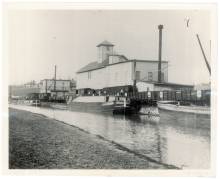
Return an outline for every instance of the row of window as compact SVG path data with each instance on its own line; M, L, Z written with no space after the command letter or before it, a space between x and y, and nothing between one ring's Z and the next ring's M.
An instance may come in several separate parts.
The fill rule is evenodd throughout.
M135 79L138 80L143 80L145 79L141 79L141 72L140 71L136 71ZM153 81L153 72L148 72L148 81ZM91 79L92 77L91 72L92 71L88 72L88 79ZM164 81L164 74L162 71L161 76L161 80ZM116 71L115 75L115 79L116 81L118 77L118 73Z
M146 80L146 78L142 79L141 78L141 72L140 71L136 71L135 79L138 80ZM149 81L153 81L153 72L148 72L148 76L147 80ZM161 76L161 80L164 81L164 74L162 71Z

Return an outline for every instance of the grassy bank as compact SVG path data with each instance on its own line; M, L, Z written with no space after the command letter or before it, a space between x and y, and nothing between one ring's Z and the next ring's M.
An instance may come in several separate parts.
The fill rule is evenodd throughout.
M12 169L16 168L27 169L51 168L56 169L64 168L67 169L128 169L132 168L141 169L146 169L167 168L167 166L161 165L131 153L128 151L120 150L111 143L95 136L96 135L89 134L79 129L57 121L49 119L43 116L19 110L9 109L9 167Z

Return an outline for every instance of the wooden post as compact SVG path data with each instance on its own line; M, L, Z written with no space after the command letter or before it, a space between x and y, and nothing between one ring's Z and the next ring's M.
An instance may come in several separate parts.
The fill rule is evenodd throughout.
M181 101L183 101L182 89L181 92Z
M190 103L192 101L191 96L191 89L190 92Z

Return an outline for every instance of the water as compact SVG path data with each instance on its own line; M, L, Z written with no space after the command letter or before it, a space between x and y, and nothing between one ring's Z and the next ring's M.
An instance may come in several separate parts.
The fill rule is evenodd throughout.
M61 110L56 110L44 108L25 106L11 105L11 107L26 110L33 112L42 114L47 116L81 128L93 134L99 135L107 139L120 144L134 151L145 155L160 162L174 165L178 167L190 169L208 169L210 166L210 116L176 112L172 112L160 110L160 118L154 117L149 118L145 116L126 117L122 115L112 115L76 112Z

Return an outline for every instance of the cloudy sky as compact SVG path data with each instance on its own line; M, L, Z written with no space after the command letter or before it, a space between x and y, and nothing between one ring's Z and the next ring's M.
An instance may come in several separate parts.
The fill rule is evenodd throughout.
M162 59L169 61L168 76L169 82L188 84L203 83L209 82L209 74L196 38L196 33L200 34L199 35L209 62L211 62L210 55L210 15L208 11L204 10L96 10L22 10L9 10L7 16L9 70L10 84L20 84L32 80L38 81L45 78L52 78L54 74L54 65L57 65L57 74L58 78L75 78L75 72L83 66L93 61L97 61L97 50L96 45L104 40L108 40L115 45L114 49L118 54L123 54L129 59L158 60L158 24L164 24L163 39ZM186 19L189 19L189 27L187 27Z

